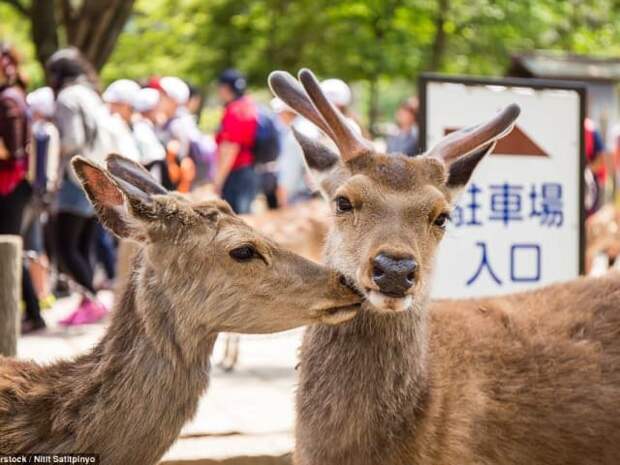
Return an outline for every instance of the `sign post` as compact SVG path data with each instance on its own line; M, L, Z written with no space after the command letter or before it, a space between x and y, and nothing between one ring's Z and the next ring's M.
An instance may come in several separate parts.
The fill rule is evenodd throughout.
M511 103L519 104L522 111L513 132L500 141L493 153L481 162L468 186L462 193L452 214L452 222L439 249L433 296L439 298L495 295L518 291L575 278L584 272L584 206L583 196L585 87L577 83L515 79L476 79L423 75L420 81L421 109L420 139L424 148L429 148L450 132L488 120L494 113Z

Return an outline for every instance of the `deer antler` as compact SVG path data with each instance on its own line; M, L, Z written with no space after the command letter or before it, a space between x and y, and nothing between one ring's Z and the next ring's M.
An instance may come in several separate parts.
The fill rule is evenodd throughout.
M357 134L343 116L332 104L325 96L318 81L312 72L308 69L302 69L299 73L299 79L317 109L332 130L335 137L334 141L340 150L343 159L347 161L365 153L372 151L372 146L362 137Z
M317 80L311 71L307 69L302 69L299 74L299 79L304 87L291 75L282 71L273 71L269 77L269 84L273 93L281 99L294 110L315 124L331 138L340 150L343 160L347 161L372 150L372 146L365 140L354 132L343 116L327 99L323 93Z
M439 158L447 161L451 161L458 157L464 156L480 150L485 147L490 145L505 136L512 131L516 120L520 113L520 107L514 103L505 108L489 121L478 125L457 131L445 137L430 150L425 156Z
M333 140L335 140L335 136L325 120L319 113L300 84L293 76L286 72L282 71L274 71L269 75L268 82L273 94L277 96L295 111L315 124Z

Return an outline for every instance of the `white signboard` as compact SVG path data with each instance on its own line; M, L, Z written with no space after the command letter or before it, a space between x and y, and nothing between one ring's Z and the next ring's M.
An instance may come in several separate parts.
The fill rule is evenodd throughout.
M460 197L438 254L433 297L459 297L497 295L536 287L577 277L583 269L583 156L583 87L546 83L538 86L527 81L477 81L424 77L421 81L423 114L422 141L430 148L449 132L486 121L502 108L513 102L521 106L521 114L512 133L500 142L493 153L480 163L471 181Z

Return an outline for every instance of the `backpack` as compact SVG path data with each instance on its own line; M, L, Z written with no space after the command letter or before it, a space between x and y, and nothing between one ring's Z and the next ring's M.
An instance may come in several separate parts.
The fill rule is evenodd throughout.
M278 123L274 114L263 108L258 108L257 126L253 149L254 161L255 164L265 164L277 160L281 149L280 132L278 128Z

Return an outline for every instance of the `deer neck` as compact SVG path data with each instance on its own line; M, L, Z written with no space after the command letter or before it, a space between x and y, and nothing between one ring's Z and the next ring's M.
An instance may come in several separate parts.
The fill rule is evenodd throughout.
M98 451L104 464L119 464L149 465L155 463L172 444L186 422L195 414L200 396L208 386L209 357L217 336L214 332L190 347L185 346L172 320L177 313L156 273L137 257L134 263L135 271L126 285L122 298L113 311L113 319L105 336L91 353L80 358L72 365L64 365L65 371L71 374L60 388L67 400L62 410L53 414L68 420L72 430L59 449L77 451ZM50 452L59 442L52 438L48 447L39 448ZM58 366L49 366L49 374L58 371ZM199 358L196 348L203 350Z
M361 457L366 457L369 463L383 463L390 451L397 453L416 428L417 418L427 399L428 386L427 365L427 304L408 312L393 314L381 314L364 308L352 322L335 327L319 326L310 329L307 333L302 352L300 386L298 393L297 453L301 463L348 464L346 457L354 457L358 464Z

